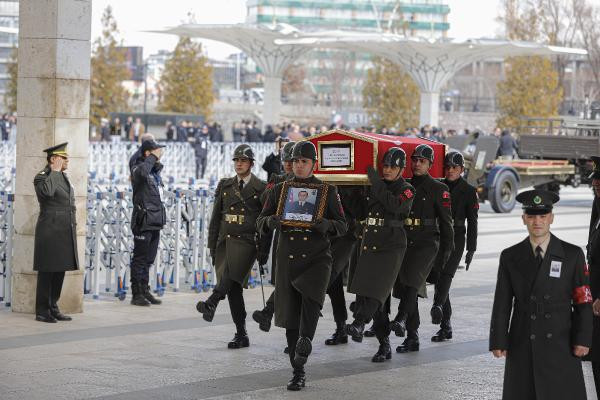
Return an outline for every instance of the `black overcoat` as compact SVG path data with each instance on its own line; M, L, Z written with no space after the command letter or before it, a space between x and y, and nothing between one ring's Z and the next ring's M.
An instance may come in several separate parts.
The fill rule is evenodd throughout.
M593 204L591 216L587 248L587 256L590 273L590 285L593 299L600 299L600 199L595 198ZM593 328L593 336L591 352L586 359L596 362L600 362L600 317L594 316Z
M541 266L537 267L529 238L501 252L490 329L489 350L507 350L503 391L503 400L519 399L556 400L586 399L586 392L580 359L573 356L572 347L576 345L590 347L592 331L592 313L588 271L582 250L578 247L563 241L552 235Z
M58 272L74 270L78 270L78 260L76 234L76 214L74 190L67 177L63 172L53 171L47 166L34 177L34 186L40 208L40 212L35 229L34 250L34 270L41 272Z

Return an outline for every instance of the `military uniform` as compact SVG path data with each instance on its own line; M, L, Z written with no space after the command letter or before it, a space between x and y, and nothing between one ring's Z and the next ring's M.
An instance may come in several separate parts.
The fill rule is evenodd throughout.
M399 311L394 321L393 328L398 336L404 334L397 327L397 323L404 320L408 334L407 338L417 344L412 349L418 350L418 330L420 323L417 301L417 291L424 286L433 265L434 260L438 251L441 260L446 263L453 249L453 231L450 194L446 185L434 179L427 173L426 175L413 177L410 182L416 191L409 216L404 223L407 237L407 249L394 287L393 296L400 299Z
M245 179L241 179L237 176L223 179L218 183L215 193L215 199L209 227L207 245L213 258L218 282L213 292L206 302L200 301L197 305L197 310L202 313L205 320L212 321L218 303L227 296L233 320L236 326L236 333L233 340L227 344L229 348L247 347L249 343L245 325L246 312L243 296L243 289L246 285L252 267L257 258L262 261L267 259L271 236L265 236L258 241L256 230L256 220L262 208L261 197L266 187L266 183L258 178L254 174L250 174ZM241 148L249 153L243 156L253 160L253 154L249 145L240 145L234 154Z
M61 314L57 304L60 296L64 279L65 271L77 270L79 265L77 252L76 229L76 215L74 189L65 173L54 171L48 165L36 175L33 183L39 204L40 210L35 230L33 266L33 270L38 272L36 295L36 320L44 322L56 322L56 320L70 320L70 318ZM49 157L55 155L67 157L66 148L67 142L44 150Z
M580 359L573 356L572 347L576 345L589 347L591 343L592 324L591 295L589 285L588 271L583 253L580 248L561 240L550 234L544 243L535 246L529 237L521 242L502 251L500 258L490 329L489 350L507 350L503 391L503 399L537 399L541 400L564 399L586 399L586 392ZM528 203L528 197L544 205L549 205L558 200L558 195L545 191L528 191L520 194L516 200ZM534 213L524 206L526 213Z
M477 245L478 212L479 204L476 189L467 183L464 178L460 177L455 181L443 180L442 182L449 187L452 201L452 215L454 230L454 248L447 262L443 264L444 253L439 252L434 264L433 270L439 274L439 278L435 284L434 306L431 317L435 316L435 311L442 311L441 321L434 319L434 325L441 322L442 334L447 339L452 338L452 330L450 322L452 311L449 295L450 286L462 257L465 246L465 234L466 236L466 248L468 252L474 253Z

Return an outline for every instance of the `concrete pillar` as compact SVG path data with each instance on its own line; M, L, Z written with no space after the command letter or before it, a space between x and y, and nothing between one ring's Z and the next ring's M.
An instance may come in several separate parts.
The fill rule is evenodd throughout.
M21 0L19 16L18 87L17 113L18 121L15 204L15 246L13 255L12 310L16 312L34 313L35 309L36 274L33 270L33 254L34 232L39 210L32 179L47 163L42 149L68 140L70 158L68 176L75 189L77 212L77 236L80 270L67 273L59 305L65 313L83 312L83 270L85 243L88 139L90 90L91 0Z
M282 78L273 76L265 76L264 89L263 119L263 130L266 125L271 124L271 125L279 123L281 117L280 113L281 105L281 92Z
M433 92L421 91L420 100L420 121L419 123L421 127L427 124L434 126L438 126L439 118L439 91Z

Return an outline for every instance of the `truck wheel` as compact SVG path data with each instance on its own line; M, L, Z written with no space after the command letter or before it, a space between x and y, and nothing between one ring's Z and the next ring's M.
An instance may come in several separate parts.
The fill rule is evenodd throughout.
M489 200L493 210L497 213L510 213L514 207L518 190L518 183L516 178L512 172L508 171L505 171L500 173L500 174L497 178L495 186L489 193Z

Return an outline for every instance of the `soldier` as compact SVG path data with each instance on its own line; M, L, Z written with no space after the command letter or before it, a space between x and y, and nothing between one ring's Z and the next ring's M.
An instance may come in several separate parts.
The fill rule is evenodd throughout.
M550 226L553 221L552 205L559 200L559 196L552 192L541 190L529 190L518 195L516 199L523 204L523 221L530 235L519 243L501 251L490 329L489 349L496 358L506 357L503 391L503 399L562 399L587 399L580 357L588 353L592 338L592 297L589 286L588 271L583 252L579 247L561 240L550 233Z
M588 358L592 363L592 367L597 396L600 399L600 157L592 157L594 165L594 170L589 177L593 190L594 198L591 215L588 240L587 249L587 256L590 272L590 284L593 301L593 337L591 350Z
M279 230L279 241L277 253L277 268L275 298L275 324L285 329L293 375L287 386L287 390L298 391L305 387L305 375L304 366L312 350L312 344L332 267L332 258L329 238L345 234L347 227L335 186L328 185L326 205L323 215L310 229L282 225L280 217L276 213L284 183L278 183L269 194L262 212L257 221L259 233L264 234L270 231ZM309 141L302 141L295 145L293 151L293 163L294 177L291 181L309 184L323 183L312 175L317 157L315 146Z
M465 246L465 233L467 253L465 257L466 268L468 272L477 244L477 224L479 204L476 189L468 183L461 175L464 170L464 157L460 152L452 151L445 156L445 177L443 181L449 188L452 201L452 215L454 227L454 249L444 266L441 259L442 253L438 253L432 273L436 272L440 275L435 286L434 302L431 311L432 323L436 325L441 324L440 329L432 338L432 342L441 342L452 338L452 330L450 320L452 312L449 294L451 283L460 262ZM466 219L468 225L464 224Z
M209 226L208 246L216 271L218 283L213 292L206 301L199 301L196 307L206 321L212 321L219 302L227 297L229 302L232 317L236 330L233 340L228 343L228 349L237 349L250 346L245 324L246 314L243 294L243 290L254 262L258 260L260 265L264 265L268 258L268 249L271 237L265 235L261 240L257 240L256 229L256 220L262 208L261 197L267 184L251 173L255 158L252 148L244 143L235 149L233 158L236 176L222 179L217 185L213 210Z
M295 142L288 142L283 147L281 156L284 173L282 174L272 174L265 191L263 194L263 204L265 201L270 191L276 184L293 178L293 171L292 152ZM272 292L267 301L263 310L255 310L252 316L254 321L258 323L260 329L266 332L270 330L272 318L274 313L274 292ZM275 235L273 243L273 250L271 260L272 265L271 270L271 282L274 283L276 278L276 253L278 241L278 235Z
M371 166L368 170L368 175L371 186L366 201L368 216L363 222L364 227L360 247L360 257L347 291L357 294L355 317L354 321L346 327L354 341L361 341L365 323L372 318L374 331L379 341L379 349L372 359L373 362L382 362L392 358L389 338L390 328L388 315L390 311L390 295L402 263L407 243L404 228L404 220L409 214L416 190L401 177L407 162L405 152L399 148L392 147L383 156L383 181Z
M78 259L76 235L76 215L74 189L64 171L67 169L69 161L66 149L68 142L45 149L47 156L47 166L36 175L33 182L40 209L35 231L33 269L38 272L36 295L36 320L41 322L52 323L59 321L70 321L72 318L61 313L57 304L61 294L65 271L78 270Z
M432 267L438 250L442 261L445 264L453 248L453 232L450 194L446 185L432 178L429 172L434 160L434 151L428 144L421 144L416 147L411 157L411 167L413 176L410 182L416 191L409 217L405 221L405 228L407 236L407 250L394 288L393 296L400 299L398 313L392 322L391 327L397 336L403 337L408 330L407 337L402 345L396 348L397 352L402 353L419 350L418 328L420 324L417 293L423 287Z

